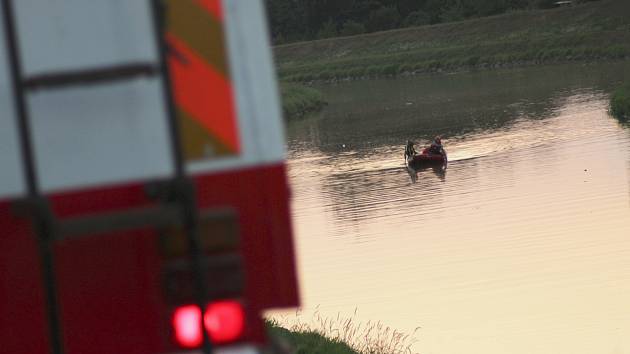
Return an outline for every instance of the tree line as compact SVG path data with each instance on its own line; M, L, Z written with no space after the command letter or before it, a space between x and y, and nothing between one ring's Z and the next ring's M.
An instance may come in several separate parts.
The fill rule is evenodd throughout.
M494 15L512 11L540 8L551 8L557 6L560 0L265 0L269 17L273 42L277 44L342 36L346 36L398 28L428 25ZM589 0L572 0L571 4Z

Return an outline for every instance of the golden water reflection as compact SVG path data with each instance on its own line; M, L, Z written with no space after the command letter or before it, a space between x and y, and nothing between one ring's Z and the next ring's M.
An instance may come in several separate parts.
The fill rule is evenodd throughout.
M450 165L443 176L430 168L419 171L414 184L402 162L402 145L381 143L365 146L330 147L315 123L309 129L309 139L295 139L289 146L294 219L304 313L307 318L318 305L320 313L333 317L338 313L349 315L358 307L358 320L378 320L407 332L421 325L414 351L426 354L491 353L630 353L630 130L607 115L607 95L600 90L578 89L557 94L548 106L534 113L509 111L510 119L493 127L445 135Z

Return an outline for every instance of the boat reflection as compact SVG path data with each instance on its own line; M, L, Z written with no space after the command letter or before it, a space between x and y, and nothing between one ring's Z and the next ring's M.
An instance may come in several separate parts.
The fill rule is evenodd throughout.
M410 177L412 183L416 183L418 179L418 174L425 171L432 170L435 175L443 182L445 182L446 178L447 163L442 163L438 164L434 163L415 163L411 164L407 164L407 171Z

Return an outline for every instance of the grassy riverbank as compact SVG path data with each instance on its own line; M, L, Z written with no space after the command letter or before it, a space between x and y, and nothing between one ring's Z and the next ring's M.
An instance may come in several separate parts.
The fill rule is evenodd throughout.
M620 88L615 91L611 97L610 108L612 114L619 119L623 121L627 121L630 117L630 84L626 84L625 86Z
M274 48L280 78L287 81L334 80L451 71L518 66L577 61L581 62L630 59L630 0L602 0L579 5L549 10L520 11L496 16L452 23L403 29L278 46Z
M281 96L282 100L282 107L285 119L290 120L299 118L310 112L316 111L322 108L326 103L321 92L313 88L291 83L282 82L280 85Z
M348 345L340 341L327 338L321 334L313 331L305 332L291 331L272 323L268 323L268 330L270 335L274 336L287 343L292 349L294 353L299 354L359 354Z
M267 327L270 334L289 344L297 353L368 354L391 354L412 353L416 332L407 334L384 325L380 322L369 321L365 323L359 322L356 318L356 311L353 317L345 317L323 318L317 311L310 320L306 321L297 313L295 318L289 320L285 318L281 323L275 319L267 320Z

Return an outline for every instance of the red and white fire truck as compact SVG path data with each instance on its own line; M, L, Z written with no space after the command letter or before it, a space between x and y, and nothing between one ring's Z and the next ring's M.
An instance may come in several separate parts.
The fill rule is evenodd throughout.
M269 349L261 315L264 310L298 306L298 299L288 201L289 193L285 170L283 128L262 0L0 0L0 291L0 353L107 354L159 354L193 352L255 353Z

